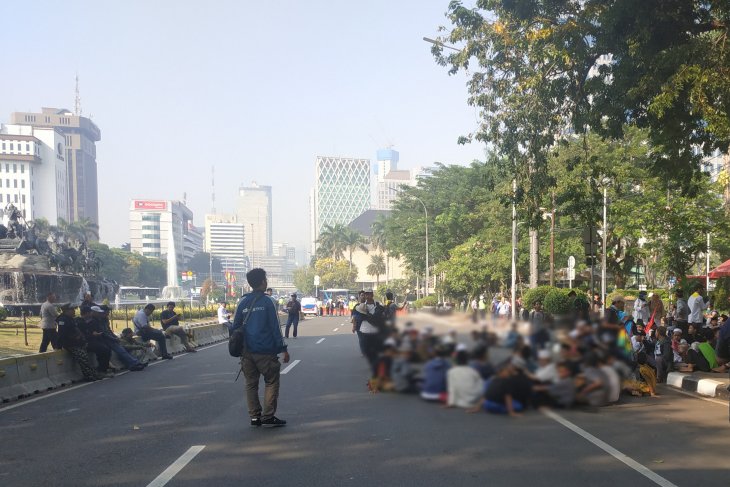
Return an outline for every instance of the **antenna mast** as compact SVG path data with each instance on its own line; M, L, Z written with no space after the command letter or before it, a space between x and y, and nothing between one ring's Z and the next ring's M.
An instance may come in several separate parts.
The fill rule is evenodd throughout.
M81 100L79 86L79 81L78 72L75 77L75 108L74 113L77 117L82 115Z
M212 168L211 173L211 211L212 214L216 214L215 201L215 167L213 164Z

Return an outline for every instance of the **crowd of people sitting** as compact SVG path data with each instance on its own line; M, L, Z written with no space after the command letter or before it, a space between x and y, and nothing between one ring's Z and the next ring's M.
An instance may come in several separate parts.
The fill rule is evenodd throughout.
M539 301L527 316L530 330L525 336L519 333L515 323L499 345L511 349L511 355L498 363L492 363L489 356L490 348L497 344L497 336L484 326L467 337L458 335L455 331L439 336L429 327L417 331L409 322L402 331L396 328L387 311L392 304L381 305L373 300L372 294L366 292L352 314L353 331L358 333L362 353L371 365L370 392L397 392L418 394L424 400L442 403L446 407L464 408L468 411L516 415L529 408L551 407L562 408L579 407L594 408L618 402L622 393L637 396L658 396L657 384L666 381L668 372L696 370L726 372L730 364L730 320L709 313L706 324L684 321L682 314L655 320L656 312L645 321L641 309L633 313L624 312L624 297L614 296L610 307L601 313L577 303L572 318L574 324L562 333L546 327ZM648 300L644 292L639 299ZM697 288L693 295L702 293Z
M113 332L109 317L111 309L108 305L94 303L92 294L86 294L80 305L70 303L58 304L56 295L50 292L41 307L41 326L43 330L43 339L40 352L45 352L49 344L55 349L63 349L70 353L78 364L86 381L93 381L114 377L114 369L110 366L113 352L124 367L131 371L142 371L150 361L157 359L158 355L164 359L173 359L172 355L168 354L166 340L172 336L178 336L187 352L196 352L195 348L191 345L186 331L180 324L181 315L175 312L175 303L170 301L160 315L162 329L153 328L150 323L150 317L155 309L155 304L149 304L137 311L132 320L135 329L126 328L118 335ZM89 357L90 353L96 358L96 367L93 367Z

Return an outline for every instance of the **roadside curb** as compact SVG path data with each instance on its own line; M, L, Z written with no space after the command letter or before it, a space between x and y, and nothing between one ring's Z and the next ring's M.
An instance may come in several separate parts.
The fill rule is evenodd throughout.
M728 391L728 383L685 373L675 372L669 372L667 379L666 384L674 388L696 393L699 395L723 400L730 401L730 391Z

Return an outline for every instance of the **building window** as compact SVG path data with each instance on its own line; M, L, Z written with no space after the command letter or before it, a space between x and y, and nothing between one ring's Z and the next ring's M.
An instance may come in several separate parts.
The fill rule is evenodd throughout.
M10 146L10 151L14 151L14 145L11 141Z
M6 150L6 144L4 141L2 144L2 149L3 151Z
M23 188L24 190L25 186L25 180L23 180L25 179L21 180L21 188Z
M26 202L26 195L21 195L21 200L22 204L25 204Z
M24 174L24 164L20 164L20 170L21 174Z
M30 144L28 143L26 143L26 152L30 152Z
M10 179L6 179L6 187L9 188L11 187L10 183Z
M13 182L13 187L15 188L19 187L18 186L17 182L18 183L17 179L14 179Z
M18 196L16 193L14 196L14 203L18 203Z
M17 164L13 164L13 173L17 173Z

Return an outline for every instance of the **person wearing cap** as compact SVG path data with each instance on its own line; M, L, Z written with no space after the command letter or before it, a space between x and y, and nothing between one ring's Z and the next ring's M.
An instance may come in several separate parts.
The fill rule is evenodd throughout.
M704 287L702 284L697 284L694 289L694 293L689 298L687 302L690 312L688 320L688 324L694 324L697 329L702 328L705 322L704 315L704 311L709 307L702 294ZM683 332L686 333L687 329L683 329Z
M121 345L120 340L113 332L110 325L109 316L110 308L105 305L100 306L93 306L90 308L97 325L97 329L102 332L101 339L112 352L116 353L117 356L130 371L140 371L147 366L128 353L126 349Z
M180 314L175 312L175 302L171 301L167 303L166 309L161 312L160 317L162 328L166 335L170 336L175 335L180 339L187 352L194 353L198 351L189 344L187 333L180 324L179 320L183 316Z
M61 348L58 342L58 335L56 321L58 314L56 303L57 298L55 294L52 292L47 294L47 299L41 306L40 311L41 321L40 325L43 333L39 353L43 353L47 351L47 348L50 343L54 350Z
M58 339L59 345L71 355L79 366L86 381L95 381L101 378L96 372L90 364L86 348L86 341L84 336L78 327L75 318L77 307L71 303L66 303L61 306L61 313L57 316L56 321L58 328Z
M285 338L289 338L290 329L293 325L293 337L297 339L297 332L299 320L301 309L301 305L297 298L296 293L292 293L291 298L287 303L285 308L287 313L287 320L285 328Z
M556 368L556 364L552 361L552 353L548 350L539 350L537 354L538 366L534 374L534 378L537 382L545 384L548 383L552 383L558 380L558 373Z
M173 357L167 352L166 343L166 338L164 332L161 330L153 328L150 324L149 319L155 309L155 304L149 303L144 308L140 308L135 314L132 320L136 330L136 334L145 341L152 340L156 342L162 358L165 359L172 359Z
M78 327L84 335L87 345L87 351L95 354L97 362L97 371L102 374L112 378L113 374L109 372L109 364L111 356L111 348L108 346L103 337L103 331L99 323L95 318L91 307L83 305L80 309L80 316L76 318L76 323Z

